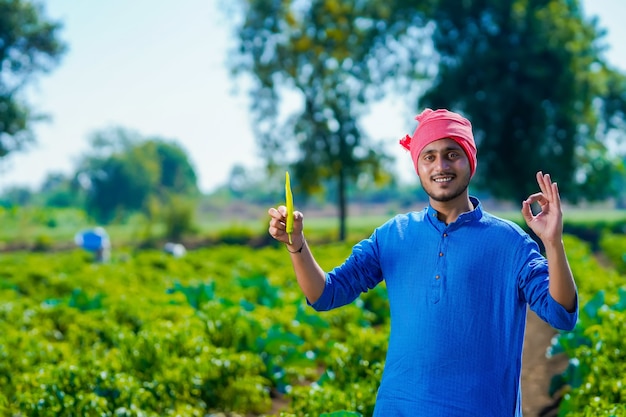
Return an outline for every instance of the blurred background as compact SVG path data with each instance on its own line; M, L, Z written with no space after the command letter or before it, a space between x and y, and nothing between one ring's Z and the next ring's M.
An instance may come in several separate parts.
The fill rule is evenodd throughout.
M619 1L468 2L459 7L455 2L435 1L354 4L335 1L311 3L188 1L174 7L165 2L87 4L51 0L39 3L6 2L6 14L15 13L20 17L4 26L7 33L2 58L3 124L0 165L0 202L5 206L80 207L97 223L119 222L138 212L150 216L150 210L175 194L223 207L241 198L262 206L280 201L284 171L291 170L298 204L325 206L338 217L342 239L350 204L372 202L408 206L421 196L410 159L397 141L415 128L414 116L426 107L447 107L471 118L479 146L479 168L472 192L502 202L518 201L535 190L534 171L552 172L566 200L578 205L601 202L610 207L624 208L624 117L626 50L623 45L625 5ZM228 208L221 215L251 216Z
M0 414L13 416L134 415L247 416L282 415L370 416L384 360L389 324L387 297L381 285L341 311L313 316L294 282L292 268L284 249L267 235L268 207L285 203L285 171L290 173L296 208L305 212L307 237L325 269L343 261L355 243L396 213L422 209L427 203L410 158L397 141L416 128L415 116L425 108L449 108L471 119L478 147L478 167L469 192L480 198L487 210L523 225L519 203L537 189L535 173L541 169L558 182L564 204L565 242L580 294L581 316L573 333L557 333L529 314L522 375L525 416L626 416L626 280L626 2L619 0L232 0L134 1L0 0Z

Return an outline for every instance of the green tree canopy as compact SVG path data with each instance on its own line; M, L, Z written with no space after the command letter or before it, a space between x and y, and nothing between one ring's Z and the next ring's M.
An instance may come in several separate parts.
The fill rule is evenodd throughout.
M433 15L436 26L433 37L435 47L440 56L438 73L431 88L420 100L423 106L452 108L462 112L472 121L478 145L478 168L475 184L496 196L508 199L520 199L537 190L533 175L539 170L550 173L558 182L563 195L570 201L604 199L611 191L613 163L607 144L607 132L624 126L626 95L624 75L610 69L602 57L602 33L595 20L584 17L578 1L550 0L488 0L464 2L440 0Z
M87 189L86 206L87 212L99 221L106 223L116 218L135 211L148 211L151 200L164 205L174 194L192 196L198 193L196 174L185 151L174 141L154 137L144 138L135 132L120 128L116 128L96 132L91 139L92 149L91 154L85 156L81 162L76 175L79 181Z
M26 144L34 140L31 123L40 118L22 98L23 87L29 83L35 74L50 71L57 63L65 50L65 46L58 37L61 27L61 23L49 21L45 18L42 6L36 2L24 0L0 0L0 159L11 152L22 149Z
M79 207L83 206L81 195L78 191L78 185L72 176L59 172L49 172L44 180L37 194L40 204L46 207Z
M266 0L239 0L243 18L238 28L239 54L232 67L252 76L252 107L259 144L270 167L292 165L299 186L308 194L316 191L331 178L336 180L341 218L344 214L346 184L364 174L381 175L385 155L358 125L369 105L393 85L417 101L415 114L426 107L444 107L463 113L472 121L479 149L479 162L475 185L497 197L516 200L536 191L535 171L550 172L558 182L565 197L573 201L603 199L613 191L619 158L611 154L611 142L623 140L626 126L626 78L603 60L603 34L596 21L585 16L577 0L493 0L365 1L313 0L309 2Z
M402 82L421 79L426 68L419 66L419 58L429 53L423 42L425 34L422 9L427 2L375 0L368 1L346 0L313 0L308 2L267 0L239 0L244 19L238 28L239 54L233 61L234 70L250 74L254 84L251 89L252 109L258 141L270 170L279 166L291 166L297 190L309 194L320 191L325 181L333 180L336 184L340 223L340 239L345 238L346 192L348 185L364 175L382 179L386 176L384 165L387 160L382 146L366 136L360 124L369 104L384 93L386 87L394 81L406 88L416 85ZM287 111L280 104L286 94L294 98Z

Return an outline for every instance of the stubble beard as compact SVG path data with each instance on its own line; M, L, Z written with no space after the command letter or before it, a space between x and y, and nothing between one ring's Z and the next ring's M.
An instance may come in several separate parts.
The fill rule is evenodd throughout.
M451 201L457 198L465 193L469 186L470 179L469 175L465 180L463 184L456 189L448 193L444 191L438 195L427 187L424 186L422 181L422 187L426 193L432 200L443 203Z

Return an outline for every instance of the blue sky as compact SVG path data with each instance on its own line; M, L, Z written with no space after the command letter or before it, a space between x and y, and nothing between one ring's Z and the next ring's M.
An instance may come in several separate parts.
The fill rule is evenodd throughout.
M229 21L219 6L220 0L184 0L176 2L157 0L110 0L98 2L66 0L45 0L45 11L50 18L65 22L61 37L69 44L69 50L58 67L49 74L40 76L30 89L28 98L38 111L48 114L52 119L36 125L37 144L28 150L0 160L0 191L14 185L38 187L48 172L73 173L77 159L88 150L88 138L91 133L112 126L119 126L134 130L145 136L152 135L175 140L188 152L198 175L200 188L207 193L225 182L234 163L261 170L249 115L247 94L229 74L226 62L229 51L234 44ZM396 143L414 125L412 117L418 110L403 108L404 103L385 103L374 108L363 124L370 135L379 139L388 139L392 153L399 158L398 169L400 176L413 174L412 164ZM607 28L608 62L626 72L626 24L626 0L584 0L586 14L599 16L601 26Z

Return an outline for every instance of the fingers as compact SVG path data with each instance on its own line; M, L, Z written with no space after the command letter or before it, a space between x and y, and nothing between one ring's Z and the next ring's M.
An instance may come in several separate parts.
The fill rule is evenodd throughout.
M284 223L286 219L287 211L286 206L282 205L277 208L273 208L268 209L268 213L270 216L272 221L276 220ZM298 211L294 211L294 222L302 221L304 215Z
M282 242L288 242L288 236L286 232L286 219L287 211L286 206L282 205L275 208L273 207L267 210L270 217L269 228L269 234L274 238ZM302 229L303 215L300 211L294 211L294 233L301 233Z
M554 202L553 183L549 174L545 174L543 178L544 180L545 193L547 198L550 202Z
M538 203L542 210L546 205L550 203L554 194L551 182L550 174L544 174L540 170L536 174L536 179L540 189L540 192L532 194L523 202L522 213L524 217L527 221L531 220L534 216L531 205L534 203Z
M560 213L561 209L560 198L557 182L552 182L550 175L539 171L536 175L538 185L541 191L530 195L523 203L522 212L525 219L530 220L534 219L531 206L534 203L538 203L542 213Z
M531 217L535 215L532 211L532 204L537 203L541 209L541 212L545 210L549 204L548 200L542 192L538 192L531 195L523 202L523 209L527 207L529 213Z
M284 220L287 212L286 206L282 205L277 208L273 207L268 210L268 214L273 218L276 219L280 219Z
M537 182L541 191L541 192L533 194L528 197L527 201L533 202L537 202L541 205L552 203L556 203L559 198L558 193L558 188L556 188L556 183L553 183L549 174L543 174L540 170L536 175Z
M556 182L552 182L551 176L540 171L535 175L541 192L532 194L522 202L522 214L525 221L530 228L543 240L547 239L550 240L557 238L562 231L561 223L562 225L562 217L558 187ZM537 203L540 207L540 211L534 214L531 205Z
M558 188L558 184L555 182L551 184L552 188L552 192L554 197L554 202L555 206L559 209L560 212L561 208L561 204L560 195Z
M278 209L273 207L268 210L268 214L270 215L269 229L269 233L274 239L280 240L281 236L286 235L285 215L286 211L286 206L279 206Z
M545 181L545 175L540 171L539 170L536 174L536 176L537 182L541 191L541 192L545 193L546 192Z
M522 208L521 212L523 217L527 224L531 222L533 218L533 214L531 210L531 203L527 200L526 200L522 202Z
M540 171L536 173L537 181L542 192L545 196L548 201L560 205L560 198L556 182L552 182L550 174L544 174Z
M527 202L530 204L537 202L541 203L542 199L544 201L546 200L544 195L542 192L538 192L531 195L524 201Z

